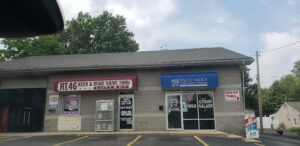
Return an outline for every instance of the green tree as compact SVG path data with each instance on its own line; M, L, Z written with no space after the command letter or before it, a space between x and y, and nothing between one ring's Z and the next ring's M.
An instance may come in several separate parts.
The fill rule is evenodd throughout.
M7 39L3 39L1 42L5 48L0 50L0 61L19 58L30 56L50 55L67 54L80 54L95 53L118 52L134 52L138 50L139 46L137 42L133 39L134 34L127 29L126 22L124 17L118 15L114 16L110 13L104 10L103 14L96 17L92 17L87 13L79 12L77 18L66 22L66 28L63 32L53 35L44 36L29 38Z
M240 67L241 81L243 81L243 74L244 76L245 95L245 107L251 109L255 109L253 110L258 111L257 94L257 85L256 83L252 83L252 79L249 74L250 69L246 66L245 65L241 65Z
M299 78L300 76L300 60L296 62L295 62L294 66L291 72L297 77Z
M50 55L64 54L64 49L60 48L56 37L52 35L47 35L49 36L45 36L30 38L25 38L9 39L5 39L0 42L5 46L6 49L4 49L0 50L2 60L6 60L20 58L28 56Z
M71 21L67 21L67 28L61 33L57 35L60 45L65 48L69 54L76 54L95 53L118 52L134 52L138 50L139 46L137 42L133 39L134 34L127 29L126 24L125 18L119 15L114 16L110 13L104 10L103 14L96 17L92 17L87 13L80 12L76 19L72 19Z
M300 61L296 61L295 64L291 74L283 77L279 80L273 82L271 86L263 92L262 91L263 99L263 114L268 115L275 113L282 106L284 102L287 102L300 101L300 75L299 77L300 69Z

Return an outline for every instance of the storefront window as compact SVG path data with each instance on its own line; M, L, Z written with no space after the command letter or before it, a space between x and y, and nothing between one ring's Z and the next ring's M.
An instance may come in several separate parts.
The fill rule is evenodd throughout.
M198 119L197 112L197 94L183 94L182 108L183 116L184 119Z
M214 118L214 117L213 100L211 95L207 94L198 94L198 100L199 114L199 118Z
M183 100L182 101L182 108L184 124L184 129L199 129L197 107L197 94L190 94L186 93L182 95Z
M180 129L181 127L181 108L180 99L180 95L168 95L167 98L167 104L168 120L168 128L171 129Z
M62 114L65 115L79 115L80 111L80 97L64 97L63 100Z
M215 129L215 125L214 120L200 120L200 129L204 129L202 130L209 129Z
M168 111L168 129L172 129L176 128L181 129L181 122L183 122L183 129L215 129L214 112L213 99L212 92L210 91L198 91L192 92L189 91L185 92L179 92L178 95L172 95L167 93ZM182 109L180 109L180 102L182 105Z

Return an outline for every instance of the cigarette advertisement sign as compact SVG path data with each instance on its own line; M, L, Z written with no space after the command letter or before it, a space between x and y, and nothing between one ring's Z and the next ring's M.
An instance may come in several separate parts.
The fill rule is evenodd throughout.
M245 119L246 135L247 138L259 138L259 135L257 123L257 117L251 116L247 116L246 114Z
M54 109L57 108L59 99L59 96L57 95L49 95L49 107L50 109Z
M136 87L136 77L135 75L133 76L125 76L105 77L98 77L78 78L70 78L60 79L56 79L55 83L55 87L54 90L60 92L69 91L88 91L107 90L126 90L135 89Z
M72 97L65 97L63 98L62 113L64 115L79 115L80 111L80 97L74 97L70 96Z
M240 101L240 97L239 90L226 90L225 93L225 101Z

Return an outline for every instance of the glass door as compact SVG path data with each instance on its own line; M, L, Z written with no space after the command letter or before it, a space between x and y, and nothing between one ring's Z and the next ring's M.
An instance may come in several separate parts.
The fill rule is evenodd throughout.
M183 93L182 96L182 103L183 121L184 129L185 129L194 130L192 129L198 130L199 128L198 118L197 101L197 94L193 93Z
M182 129L182 122L181 105L181 101L180 94L167 94L166 100L167 108L167 119L168 125L167 129L170 130L175 130Z
M131 95L120 95L119 100L119 125L121 130L132 130L133 128L133 113L134 109L133 108L134 103L133 97L135 96Z
M113 131L114 129L114 100L96 100L96 114L95 131Z

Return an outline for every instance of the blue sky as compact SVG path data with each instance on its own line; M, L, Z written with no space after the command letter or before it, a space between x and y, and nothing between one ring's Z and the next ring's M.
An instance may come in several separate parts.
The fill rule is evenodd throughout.
M91 15L96 16L100 14L105 10L115 14L123 15L126 19L128 28L135 33L135 38L140 45L140 51L159 50L162 44L167 44L169 49L178 49L208 47L224 47L237 52L254 57L256 50L265 51L292 43L300 40L300 4L299 0L200 0L60 0L60 1L66 20L75 17L79 11L89 12ZM295 61L300 60L300 43L293 46L275 51L261 53L260 57L262 80L262 86L267 87L275 80L289 73L292 68ZM255 62L248 67L252 68L250 73L253 79L255 79Z

